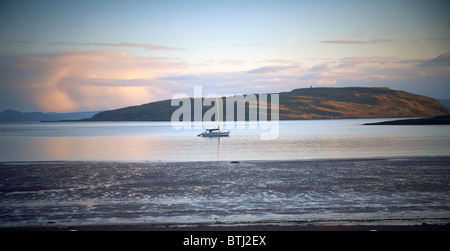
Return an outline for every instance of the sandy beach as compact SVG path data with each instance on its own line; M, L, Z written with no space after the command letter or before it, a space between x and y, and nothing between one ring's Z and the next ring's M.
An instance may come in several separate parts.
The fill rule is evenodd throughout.
M0 230L14 230L141 231L367 231L371 230L404 231L448 231L450 219L450 157L406 157L396 158L273 161L202 162L154 162L142 163L106 162L44 162L0 163L0 187Z

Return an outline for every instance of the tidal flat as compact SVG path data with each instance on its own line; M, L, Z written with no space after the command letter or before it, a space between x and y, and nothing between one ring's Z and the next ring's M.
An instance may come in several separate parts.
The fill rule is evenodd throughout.
M202 228L247 228L256 229L285 228L320 227L390 226L445 225L450 222L450 156L437 157L424 157L271 161L247 161L153 162L144 163L110 162L13 162L0 164L0 229L66 229L72 227L91 229L146 229L166 230Z

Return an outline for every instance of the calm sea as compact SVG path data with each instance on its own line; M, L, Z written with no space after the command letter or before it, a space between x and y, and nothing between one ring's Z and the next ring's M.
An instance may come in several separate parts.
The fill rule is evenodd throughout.
M242 122L246 129L231 129L230 137L214 138L196 137L204 129L174 129L170 122L95 122L73 123L0 123L0 162L21 161L133 161L137 162L178 161L200 161L267 160L320 159L385 157L400 156L435 156L450 155L450 126L445 125L427 126L363 126L362 123L384 121L388 119L349 119L339 120L279 121L279 134L276 140L260 140L261 129L249 129L247 122Z

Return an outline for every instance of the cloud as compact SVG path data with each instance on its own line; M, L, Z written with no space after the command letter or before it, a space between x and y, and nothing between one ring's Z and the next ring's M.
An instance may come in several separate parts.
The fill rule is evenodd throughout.
M294 60L286 59L269 59L267 60L259 61L259 63L265 63L265 62L281 64L294 65L301 65L298 61Z
M329 68L328 64L324 63L319 63L321 64L316 65L309 69L311 70L308 71L313 72L320 72L328 70Z
M315 80L319 78L319 75L315 73L309 73L311 74L306 74L299 77L298 80Z
M160 80L178 81L189 80L197 79L202 76L201 75L197 75L192 74L188 75L174 76L171 76L160 78Z
M229 65L241 65L246 62L244 60L236 59L219 59L217 60L208 60L207 63L213 63Z
M372 57L351 57L343 58L339 59L339 62L338 67L344 68L345 67L352 67L357 65L366 64L382 65L391 63L395 62L396 58L394 57L382 57L374 56Z
M254 74L259 74L274 73L288 69L292 68L296 68L299 66L264 66L266 67L262 67L248 71L247 72L247 73Z
M366 43L364 41L352 40L327 40L325 41L321 41L319 42L324 43L341 44L362 44Z
M351 86L374 87L389 87L395 89L408 91L419 94L442 98L450 96L448 84L449 71L442 67L432 68L419 67L417 64L424 61L410 60L394 57L367 56L365 57L347 57L335 59L331 58L324 59L306 68L306 61L301 65L290 62L281 65L281 60L273 61L279 63L280 65L270 65L253 69L249 71L221 72L210 72L196 79L176 79L179 85L199 85L203 85L203 94L214 93L230 94L262 92L272 92L289 91L296 88L322 86L332 86L336 87Z
M402 60L396 62L398 63L405 64L415 64L424 63L422 62L427 61L427 59L410 59L406 60Z
M435 37L422 39L418 39L418 41L437 41L448 42L446 41L450 40L450 37L448 36L444 36L446 37Z
M19 56L0 57L0 100L7 93L13 93L24 103L31 103L41 111L50 112L67 112L81 110L89 110L110 109L145 103L171 97L173 93L171 84L164 83L159 79L164 77L182 73L187 66L178 60L155 57L138 56L124 52L78 50Z
M448 52L443 54L433 59L422 62L419 66L424 67L449 67L450 65L450 52Z
M365 40L367 41L361 40L332 40L318 41L322 43L341 44L346 44L350 45L357 44L372 44L389 43L395 41L391 39L373 39L371 40Z

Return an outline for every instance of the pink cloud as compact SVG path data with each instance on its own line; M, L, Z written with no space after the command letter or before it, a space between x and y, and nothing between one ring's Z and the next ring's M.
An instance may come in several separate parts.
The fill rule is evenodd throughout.
M7 63L1 73L7 75L11 82L2 83L2 88L13 89L24 102L32 103L42 111L49 112L67 112L79 110L109 109L145 103L158 100L162 97L170 98L172 93L170 86L161 84L160 78L182 72L186 65L178 60L138 56L124 52L79 50L28 56L20 56L7 59Z

